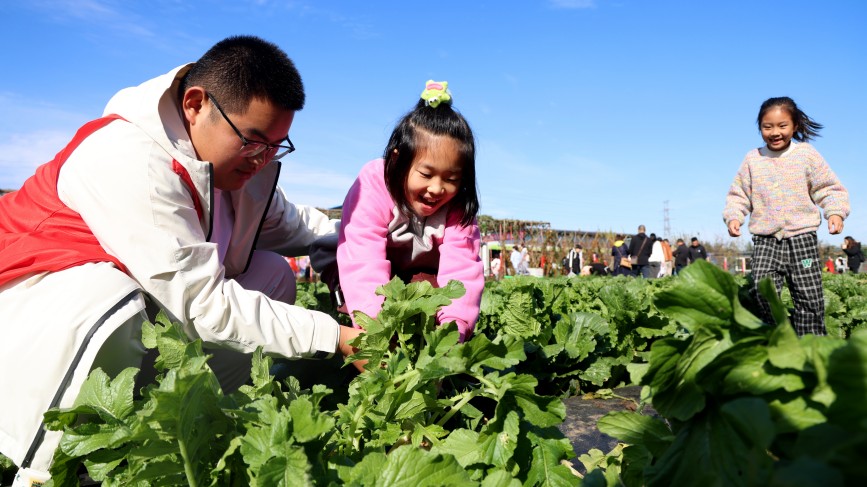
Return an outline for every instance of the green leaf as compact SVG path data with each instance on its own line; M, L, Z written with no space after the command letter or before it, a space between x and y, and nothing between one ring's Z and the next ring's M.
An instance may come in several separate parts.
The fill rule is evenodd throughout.
M519 419L518 414L514 411L509 411L503 420L496 423L501 426L496 429L492 427L495 423L489 423L489 428L487 428L479 438L478 446L481 450L480 454L483 462L490 465L506 469L513 456L519 440Z
M528 438L533 445L531 465L527 473L526 485L563 486L572 486L579 485L580 479L573 474L571 470L560 462L574 455L571 446L567 440L558 441L540 437L533 431L528 431Z
M733 345L731 341L727 336L722 337L718 336L709 328L697 328L690 342L677 361L675 369L670 381L653 393L653 405L663 416L686 421L705 407L705 392L696 381L698 374L721 353Z
M645 446L655 457L661 456L674 439L674 435L666 424L661 420L634 412L624 411L613 411L600 418L597 424L599 431L628 444Z
M720 409L724 419L737 433L740 437L746 440L747 444L752 447L767 450L774 438L776 431L770 415L768 405L761 398L746 397L727 402Z
M478 372L485 368L502 370L515 365L526 358L523 347L523 341L510 337L498 336L493 342L486 335L475 335L472 339L459 346L460 356L465 357L467 369L473 372Z
M273 384L274 378L270 372L271 367L273 364L273 360L264 354L261 346L256 348L252 356L251 367L251 379L253 387L257 389L265 387L270 388Z
M481 462L482 458L479 447L480 437L479 433L474 431L461 428L453 430L444 440L442 443L431 448L431 453L453 456L461 466L466 467Z
M835 350L829 358L828 375L827 380L836 396L836 400L830 407L828 413L834 420L843 424L861 422L867 415L867 359L867 330L859 330L852 335L846 345Z
M745 393L756 395L768 394L779 390L792 391L802 390L805 386L803 378L798 374L776 368L769 363L769 350L756 339L742 340L721 354L698 375L697 380L707 389L717 391L721 394L733 396Z
M334 427L334 419L323 414L315 408L311 401L306 397L300 397L291 402L288 410L292 420L292 432L297 442L309 442L319 438L325 437L331 434Z
M368 455L352 469L359 469L362 477L374 480L370 483L360 483L364 485L370 485L396 487L417 487L421 485L454 486L462 487L475 484L454 457L447 455L442 455L409 446L402 446L390 453L383 465L380 458L372 457L372 461L368 462Z
M481 487L521 487L521 482L513 477L510 473L502 469L493 469L488 471L481 483Z
M806 353L802 347L792 326L785 324L776 326L771 335L768 347L768 358L771 364L780 368L787 368L799 370L803 369L805 363L807 358Z
M834 487L846 485L844 477L839 470L829 465L810 458L798 458L797 461L791 462L780 466L774 473L770 487Z
M646 481L648 485L696 485L729 486L767 485L771 475L773 461L761 444L755 444L753 435L744 435L742 430L753 426L759 431L767 431L770 419L767 407L762 411L763 401L751 399L750 403L741 406L736 404L732 410L726 412L710 407L694 417L679 430L674 441L665 454L646 470ZM751 416L732 421L732 413L742 407L750 412ZM757 438L765 438L764 433Z
M760 295L767 301L771 311L771 313L777 325L782 325L791 326L788 317L788 313L786 308L777 292L774 284L770 277L765 277L759 282L758 289Z
M814 406L807 403L807 400L803 397L799 396L789 400L785 401L778 399L771 401L768 405L777 424L777 429L780 433L801 431L806 429L826 422L827 418L822 412Z
M536 319L535 301L531 292L525 291L520 291L510 295L505 305L505 309L502 315L503 322L503 332L507 334L527 339L535 336L539 334L542 328L541 322Z
M292 487L300 485L308 485L312 484L309 474L310 467L307 457L302 448L295 446L284 445L281 449L272 452L273 456L260 466L252 477L251 486L273 487Z
M719 328L730 328L733 321L735 303L737 303L738 288L731 275L711 264L700 260L684 269L671 289L661 290L655 296L654 302L658 309L685 327L692 332L702 327L712 326Z
M125 425L89 424L65 432L60 441L59 448L67 455L71 457L80 457L104 448L114 448L122 444L131 437L131 432Z
M88 377L83 384L78 396L73 404L73 409L79 406L90 408L106 421L120 422L133 412L133 395L136 375L139 371L134 368L128 368L120 372L114 380L110 380L108 375L97 367Z

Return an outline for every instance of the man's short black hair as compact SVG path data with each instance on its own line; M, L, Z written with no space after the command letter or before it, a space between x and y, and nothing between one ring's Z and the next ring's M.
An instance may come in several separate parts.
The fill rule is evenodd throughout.
M181 101L188 87L199 86L214 94L226 111L232 113L245 113L250 101L255 98L263 99L284 110L298 111L303 108L305 101L304 87L300 75L293 62L277 45L254 36L233 36L220 41L212 47L194 64L181 81L178 96Z

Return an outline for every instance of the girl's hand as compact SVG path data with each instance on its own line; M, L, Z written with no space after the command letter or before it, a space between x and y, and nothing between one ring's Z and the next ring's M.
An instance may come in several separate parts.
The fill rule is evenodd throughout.
M357 351L358 350L351 346L347 343L364 331L360 329L341 325L339 328L339 338L338 349L344 357L348 356ZM364 372L364 367L367 363L367 360L360 360L353 362L353 366L360 372Z
M832 215L828 220L828 228L830 234L838 234L842 232L843 228L843 222L842 218L838 215Z
M734 237L738 237L741 235L740 228L740 222L736 220L731 220L728 224L728 232L730 236Z

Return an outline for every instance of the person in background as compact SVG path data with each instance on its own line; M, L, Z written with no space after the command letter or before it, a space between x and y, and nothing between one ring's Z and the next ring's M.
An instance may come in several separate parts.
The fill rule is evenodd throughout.
M396 124L381 157L366 164L345 197L336 253L339 282L347 310L351 317L357 310L376 318L385 299L375 291L396 276L406 282L426 280L437 287L444 287L451 280L461 281L467 292L437 313L437 323L456 322L462 342L471 336L477 321L484 283L483 266L480 256L480 234L477 222L479 208L475 162L475 138L467 120L453 107L448 82L427 81L416 106Z
M858 273L862 263L864 262L865 258L862 252L861 243L855 240L850 236L846 236L841 247L847 257L847 265L850 272L854 273Z
M703 245L699 241L696 237L691 237L691 244L688 250L689 263L693 263L699 259L703 260L707 260L707 252Z
M623 259L628 259L628 251L627 247L622 240L618 239L614 243L612 247L612 266L613 268L612 275L631 275L631 269L622 265Z
M760 107L757 122L765 145L747 153L727 194L723 218L731 237L740 236L745 217L750 216L749 230L753 237L752 275L754 283L753 292L760 305L762 317L767 323L774 323L767 301L758 294L757 287L764 277L772 278L778 294L788 282L794 306L792 322L798 335L811 334L823 335L827 333L824 321L825 309L816 231L823 220L819 208L824 210L829 232L833 235L843 231L843 222L850 210L848 193L822 156L807 142L817 135L822 125L809 118L788 96L767 99Z
M847 268L846 264L846 260L842 257L837 257L835 260L835 265L836 273L838 274L842 274L846 272Z
M313 240L336 232L336 222L314 208L292 204L277 185L282 158L295 149L288 132L305 100L303 82L294 64L278 46L254 36L236 36L218 42L196 61L117 93L106 105L102 118L85 124L55 159L39 167L19 190L0 197L0 365L0 451L24 470L47 471L62 433L42 429L42 415L49 407L71 407L88 372L98 367L112 377L127 367L141 368L137 379L140 383L156 376L141 339L142 323L163 309L191 339L202 339L223 391L227 394L249 380L252 353L260 346L266 354L294 358L324 358L339 351L343 356L353 352L347 343L360 332L340 325L329 315L295 306L296 282L285 256L306 255Z
M502 263L500 255L501 255L500 250L492 252L493 257L491 261L490 267L491 271L491 275L493 279L497 280L500 278L500 274Z
M826 261L825 264L825 271L831 274L836 274L835 265L834 260L829 256Z
M664 258L661 271L660 273L660 277L667 276L671 276L673 272L673 255L672 250L670 244L668 240L663 238L660 242L663 250Z
M568 272L568 276L576 276L580 274L583 267L583 250L581 244L575 244L569 252L564 260L564 265Z
M632 237L629 248L629 254L632 261L632 271L635 276L649 277L648 261L652 251L652 242L646 233L645 225L639 225L637 234Z
M529 266L530 268L530 257L529 250L527 246L523 246L521 249L521 253L519 266L517 271L518 275L530 275Z
M523 257L522 253L522 249L520 244L515 244L512 249L510 253L509 259L513 270L513 275L519 275L522 264Z
M676 242L676 247L673 252L674 264L674 274L676 275L680 273L682 269L689 264L689 250L685 244L684 240L679 238Z
M648 268L647 277L653 279L660 277L662 270L662 266L665 258L661 240L653 233L650 234L651 248L651 254L648 258Z

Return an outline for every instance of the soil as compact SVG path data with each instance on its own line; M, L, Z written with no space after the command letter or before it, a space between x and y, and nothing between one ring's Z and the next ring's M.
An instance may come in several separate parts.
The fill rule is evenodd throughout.
M636 411L639 405L640 391L639 385L621 388L615 389L613 397L603 397L596 395L574 396L563 401L566 407L566 419L559 427L561 431L571 442L576 455L572 460L572 466L582 474L586 473L586 469L577 458L595 448L607 454L619 443L616 439L602 433L597 428L597 421L607 413L615 411ZM649 406L645 406L641 414L657 416L656 412Z

